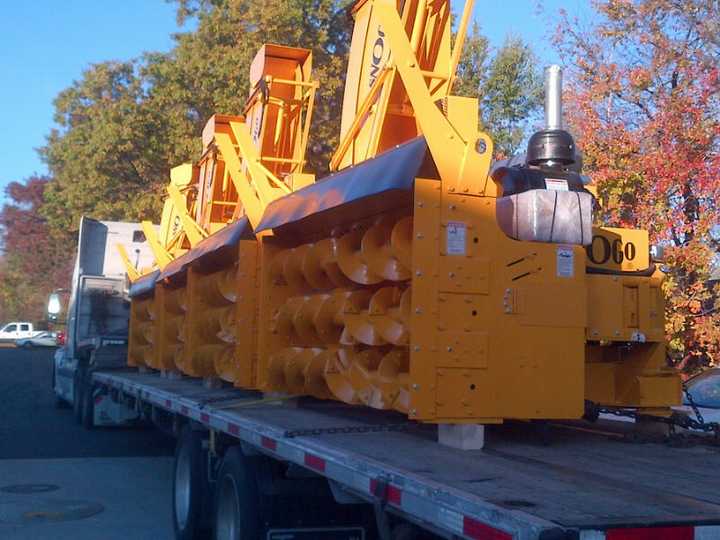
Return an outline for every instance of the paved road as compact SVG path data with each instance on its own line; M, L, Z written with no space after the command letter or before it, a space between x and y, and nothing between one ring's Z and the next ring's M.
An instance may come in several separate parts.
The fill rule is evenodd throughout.
M171 539L170 494L173 441L152 429L129 429L105 428L88 432L74 422L70 409L57 409L50 387L53 350L29 351L1 348L0 356L0 538L15 540L78 540L144 538ZM49 484L48 491L21 493L30 484Z

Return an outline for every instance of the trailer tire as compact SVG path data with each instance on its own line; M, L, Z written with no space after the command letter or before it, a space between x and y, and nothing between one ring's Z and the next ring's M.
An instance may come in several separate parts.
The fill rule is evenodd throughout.
M407 523L397 525L392 532L392 540L417 540L422 537L417 528Z
M94 388L92 384L88 382L84 382L82 385L81 402L81 423L84 428L91 430L94 428Z
M210 514L211 505L207 469L207 457L203 448L204 433L186 427L182 432L178 440L175 453L173 483L173 521L176 540L197 540L207 537L208 527L207 519Z
M53 364L52 377L52 391L54 395L54 405L56 409L65 409L69 408L69 403L64 400L57 392L56 387L56 368Z
M73 401L72 406L75 420L79 425L82 421L82 406L84 373L81 369L77 369L74 374L73 379Z
M216 503L214 525L214 540L261 540L262 524L260 517L260 494L255 476L252 458L248 458L243 455L239 447L233 447L226 452L217 478L215 499Z

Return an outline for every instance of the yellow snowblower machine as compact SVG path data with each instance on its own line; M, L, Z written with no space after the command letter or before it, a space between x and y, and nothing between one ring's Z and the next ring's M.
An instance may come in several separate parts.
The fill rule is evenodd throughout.
M583 416L587 402L609 407L631 407L662 416L681 401L680 378L665 366L663 277L650 260L647 231L593 227L594 199L583 176L572 137L562 128L561 73L557 67L546 69L546 127L530 138L525 159L493 163L493 140L478 128L478 100L451 94L473 2L464 4L455 41L451 37L450 0L360 0L353 6L354 26L345 89L340 141L330 164L333 173L318 182L304 167L317 81L312 80L311 51L271 44L262 46L250 68L250 95L240 115L213 115L202 133L204 151L197 162L173 169L160 229L144 224L158 264L133 281L129 364L227 381L239 387L295 396L301 395L399 411L414 420L442 424L493 424L508 419L576 419Z

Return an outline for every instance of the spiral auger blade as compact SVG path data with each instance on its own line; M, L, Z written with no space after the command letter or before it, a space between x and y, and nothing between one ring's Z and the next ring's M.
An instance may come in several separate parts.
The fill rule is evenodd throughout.
M273 257L271 272L276 280L280 280L298 290L309 289L320 291L325 291L335 288L342 288L351 286L353 282L343 273L338 264L335 253L332 239L327 238L314 243L307 244L281 251Z
M292 339L295 333L294 325L295 315L302 307L305 301L304 297L291 297L277 310L271 324L271 333L281 335L288 336Z
M148 344L152 345L155 341L155 331L154 326L150 323L143 324L141 329L143 337Z
M350 292L343 290L338 290L330 294L325 294L321 295L321 302L313 317L313 323L318 336L323 343L329 345L336 345L339 341L341 337L344 323L343 314L343 310L345 302Z
M221 330L220 322L215 312L205 312L202 318L198 318L197 328L195 330L195 334L200 343L215 344L221 344L222 342L218 336L218 335Z
M405 280L410 278L409 272L412 267L412 251L413 217L407 216L398 220L394 225L392 229L390 238L391 252L401 266L409 271Z
M284 388L291 394L298 395L303 393L305 386L305 382L304 369L309 362L313 355L312 349L302 348L294 354L288 357L283 367Z
M370 348L364 350L343 347L337 350L337 355L329 358L325 368L325 379L330 390L341 401L352 404L365 403L374 390L370 373L376 369L382 359L382 354L378 349Z
M364 233L361 242L362 259L366 261L370 272L390 281L401 281L409 279L411 275L409 262L406 256L410 249L412 238L407 236L407 222L410 221L410 236L412 232L412 218L397 220L387 216L381 218Z
M302 267L303 274L306 280L311 287L317 290L325 290L335 288L346 288L351 286L353 282L342 272L335 256L332 239L327 238L319 241L311 245L310 249L305 252Z
M186 293L185 289L170 289L166 290L165 297L164 308L166 312L174 314L184 314L186 311Z
M235 357L234 348L230 347L225 347L216 355L214 362L215 371L220 378L229 382L233 382L235 378Z
M331 396L324 377L324 369L329 357L335 353L331 350L319 348L288 347L273 356L270 363L269 382L271 388L299 395L311 395L322 399L326 399Z
M385 342L395 345L407 345L409 340L410 288L403 290L398 287L384 287L376 292L371 298L369 306L369 318L371 323Z
M372 291L365 289L357 289L349 292L346 296L343 304L342 317L344 328L340 340L341 345L350 345L361 344L373 346L386 344L369 320L369 305L373 294Z
M294 333L300 342L304 344L317 344L321 342L320 336L318 334L314 322L316 314L322 305L323 299L321 295L304 296L298 308L293 315L292 322Z
M235 305L221 308L217 308L217 317L220 329L216 335L223 342L233 345L236 343L236 337L235 326L236 314Z
M301 289L307 287L307 281L303 272L303 261L306 253L310 251L310 245L306 244L286 251L283 261L282 272L286 282L291 286L297 289Z
M407 414L409 407L409 354L406 348L396 347L382 357L377 370L372 376L375 390L367 404L372 407L383 409L393 409Z
M268 368L267 379L268 388L275 391L287 391L285 375L285 366L296 356L302 353L302 347L288 347L277 352L271 356Z
M237 273L236 268L232 267L212 275L212 279L202 279L199 283L199 293L205 303L212 306L221 306L229 304L233 304L237 301L236 282Z
M302 294L288 297L277 310L273 319L271 331L285 338L290 345L274 354L270 359L269 374L269 388L294 393L303 393L321 397L334 397L348 403L361 403L378 408L407 411L407 347L409 340L410 290L402 282L410 279L410 255L412 231L412 217L384 217L375 221L369 228L359 225L344 235L283 250L273 257L271 273L275 282Z
M167 319L164 330L165 334L165 338L170 342L182 342L183 316L175 316Z
M371 346L380 346L389 344L398 345L407 345L409 338L409 323L410 294L409 289L403 290L395 286L381 288L371 295L370 291L361 291L365 294L353 294L346 304L343 314L345 329L341 342L346 345L356 342Z
M306 365L304 370L305 384L305 391L309 394L321 399L329 399L333 397L325 378L325 368L328 362L337 357L337 351L334 347L327 349L316 349L316 353Z
M215 370L219 377L233 383L235 376L235 346L236 342L235 323L235 305L229 306L215 309L213 314L216 322L215 333L216 344L218 349L213 358Z
M364 229L357 228L337 238L333 238L333 247L335 256L339 267L346 276L356 283L364 285L370 285L379 283L385 280L383 276L372 271L362 251L362 240L365 234Z
M337 344L341 334L343 325L343 309L348 296L353 293L346 291L336 291L331 294L321 294L293 297L289 298L278 310L273 321L272 331L278 334L288 336L293 343L305 345L333 345Z

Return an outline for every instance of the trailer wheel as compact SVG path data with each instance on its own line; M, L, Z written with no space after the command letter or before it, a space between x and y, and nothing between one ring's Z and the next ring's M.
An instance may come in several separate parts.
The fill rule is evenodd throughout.
M260 517L259 492L252 464L253 460L246 458L237 446L227 451L223 460L216 483L216 505L214 525L214 540L260 540L262 528Z
M186 427L178 440L175 454L173 484L173 518L176 540L196 540L206 537L208 527L206 521L210 511L209 485L207 479L207 459L202 447L203 439L203 433Z
M88 382L82 384L83 390L81 394L81 423L83 427L89 430L93 429L94 425L94 388L92 384Z
M84 374L81 369L77 369L74 374L73 379L73 401L72 405L73 411L73 415L77 423L81 423L82 419L82 403Z
M57 394L56 385L56 368L53 364L52 377L52 390L54 397L54 405L56 409L65 409L69 407L69 404L62 397Z

